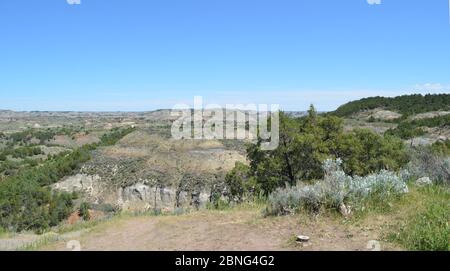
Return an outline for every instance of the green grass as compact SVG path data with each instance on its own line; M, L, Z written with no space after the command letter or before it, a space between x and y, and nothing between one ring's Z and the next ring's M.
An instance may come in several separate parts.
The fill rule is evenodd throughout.
M6 230L4 228L0 227L0 238L5 238L9 237L10 233Z
M387 235L387 240L397 243L406 249L416 251L450 251L450 229L449 225L450 213L450 192L448 188L437 186L432 186L419 189L404 202L413 204L415 211L409 212L401 223L394 227Z
M378 193L375 193L369 197L365 200L359 203L355 206L353 206L353 213L351 217L352 222L356 222L362 220L370 216L388 214L398 209L404 199L409 194L391 195L387 197L383 196Z

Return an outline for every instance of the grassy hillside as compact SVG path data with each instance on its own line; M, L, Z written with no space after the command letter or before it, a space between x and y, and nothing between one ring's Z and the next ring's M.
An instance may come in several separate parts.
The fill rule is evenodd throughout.
M422 95L417 94L413 95L405 95L392 98L382 97L372 97L350 102L339 107L333 114L341 117L345 117L364 110L368 110L378 108L382 108L400 113L405 117L410 115L433 111L446 110L450 110L450 94Z

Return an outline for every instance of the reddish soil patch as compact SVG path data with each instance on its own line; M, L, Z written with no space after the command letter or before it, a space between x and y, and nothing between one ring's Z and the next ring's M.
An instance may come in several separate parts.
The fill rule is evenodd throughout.
M72 213L67 220L67 223L71 225L75 224L83 220L82 219L80 216L78 211L76 211ZM96 220L104 217L105 215L103 212L94 210L89 210L90 220Z

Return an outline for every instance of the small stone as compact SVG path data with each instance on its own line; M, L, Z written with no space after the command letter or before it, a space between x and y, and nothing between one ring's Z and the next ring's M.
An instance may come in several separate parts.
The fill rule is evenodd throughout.
M340 213L346 218L350 217L352 212L350 206L347 206L343 203L342 203L339 208Z
M432 183L432 182L429 177L423 177L421 178L416 181L416 185L417 185L421 187L429 185L433 184Z

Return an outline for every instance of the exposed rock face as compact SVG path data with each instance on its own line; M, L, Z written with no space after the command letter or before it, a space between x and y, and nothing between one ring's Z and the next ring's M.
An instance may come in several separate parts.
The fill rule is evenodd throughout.
M400 118L402 115L398 113L393 111L383 110L379 110L372 113L374 114L370 115L372 116L376 119L388 120L392 120Z
M449 115L450 113L449 111L431 111L433 112L429 112L418 114L412 117L413 120L415 120L431 118L442 116Z
M377 109L368 110L356 113L353 117L364 119L368 119L372 117L376 119L383 120L392 120L400 118L402 115L396 112L387 110L380 108L375 108Z
M425 137L415 137L415 138L408 140L405 141L413 146L424 146L431 145L433 142L433 140L429 138Z
M54 186L54 188L68 191L79 190L83 191L86 201L99 204L109 204L124 210L144 211L149 209L172 210L179 208L199 208L205 205L211 199L217 200L224 195L224 181L226 173L233 168L236 162L246 162L246 156L238 150L244 149L244 142L239 141L231 143L227 143L216 140L175 140L170 137L170 131L163 127L162 130L140 129L126 136L115 145L98 149L92 153L92 159L83 164L78 175L64 179L61 183ZM94 180L87 176L96 176Z
M146 201L150 202L154 197L156 200L156 188L154 192L149 186L148 186L143 183L137 183L137 184L127 187L123 189L121 188L122 191L121 196L126 199L124 200L127 201Z
M76 174L78 175L71 176L53 185L52 188L58 190L68 192L80 192L86 195L91 198L96 198L100 194L102 189L102 185L100 181L102 179L97 175Z
M111 190L106 188L105 184L97 174L93 176L84 174L79 174L69 177L64 180L53 185L52 189L68 192L79 192L83 194L86 200L95 203L108 203L127 211L146 211L151 209L172 210L178 207L184 208L191 207L198 208L205 205L210 200L210 193L204 190L198 189L190 189L187 187L181 186L177 188L167 187L160 185L154 185L154 182L146 181L141 181L125 187L121 187L117 189L116 193L111 193Z
M186 191L177 191L172 188L152 186L143 182L142 182L123 188L118 188L118 199L117 203L125 210L138 210L155 208L153 209L171 210L177 207L187 207L191 206L197 208L205 204L209 199L208 193L204 192L200 192L190 193Z

